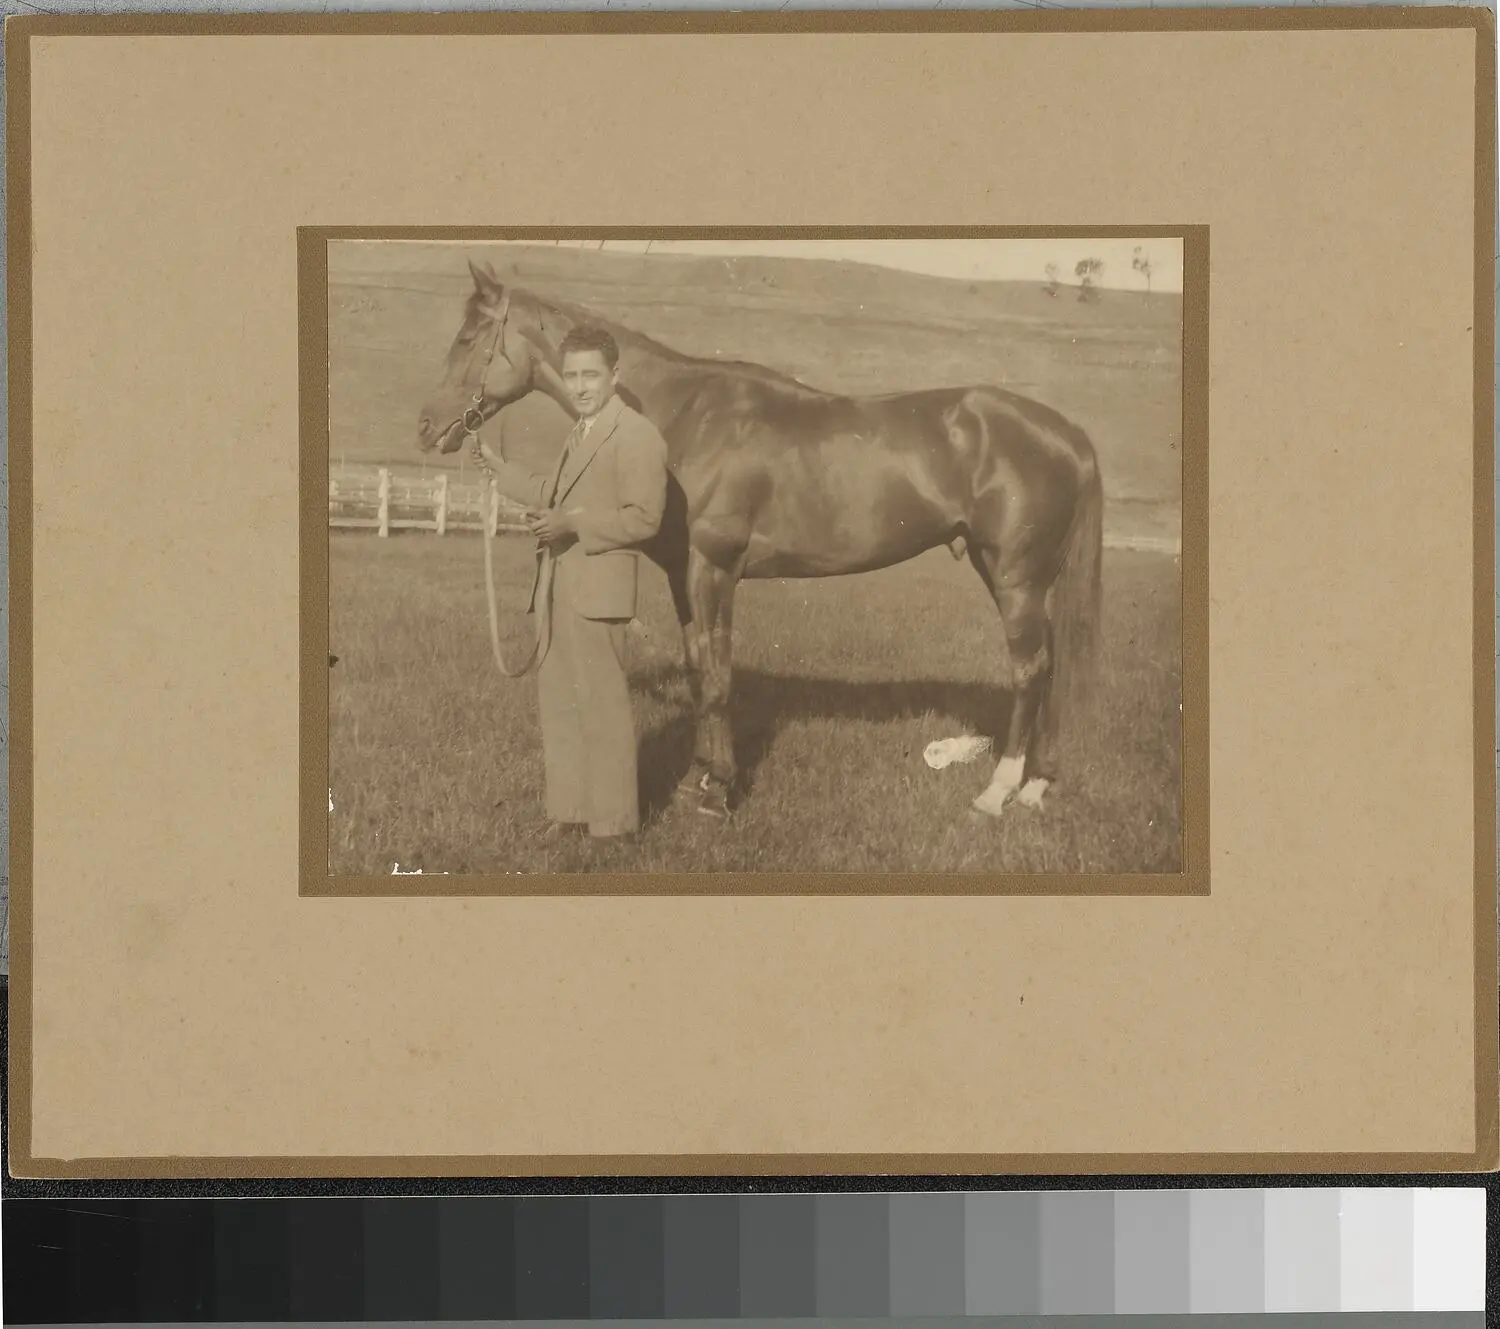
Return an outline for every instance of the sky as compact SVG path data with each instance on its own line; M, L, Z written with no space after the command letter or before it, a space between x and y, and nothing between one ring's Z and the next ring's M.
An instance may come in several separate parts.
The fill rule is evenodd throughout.
M1151 289L1155 291L1182 291L1182 244L1178 238L1098 239L818 240L658 240L650 242L652 252L727 255L771 255L857 261L968 280L1045 280L1047 263L1057 263L1063 282L1074 283L1075 264L1084 257L1100 257L1106 266L1095 282L1106 287L1140 289L1144 280L1133 268L1134 249L1139 245L1152 264ZM604 242L607 250L644 251L647 241L615 240ZM595 248L598 241L562 241L558 244Z

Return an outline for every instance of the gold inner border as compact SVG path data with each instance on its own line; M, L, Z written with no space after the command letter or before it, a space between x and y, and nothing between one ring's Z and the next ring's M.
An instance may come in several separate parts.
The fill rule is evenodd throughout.
M9 1172L18 1177L58 1179L333 1177L601 1176L1050 1175L1480 1172L1500 1167L1500 1083L1497 1079L1496 918L1494 463L1496 19L1488 8L1374 8L1021 11L830 11L787 13L463 13L14 16L5 19L7 155L10 564L11 989L8 1052ZM32 518L30 40L33 36L559 34L730 32L1073 32L1301 31L1473 28L1476 38L1474 665L1475 851L1475 1149L1465 1153L1214 1153L983 1155L781 1155L173 1157L46 1159L33 1155L31 1133L33 804ZM1195 565L1189 551L1206 549L1206 531L1192 526L1186 500L1191 476L1184 438L1183 596L1206 590L1206 559ZM1206 678L1184 674L1184 711L1206 702ZM1207 852L1185 817L1187 864ZM305 617L313 568L300 571ZM326 545L326 514L318 494L318 524ZM302 518L305 533L311 504L304 484ZM1192 273L1185 269L1184 316ZM305 859L309 830L300 831ZM1193 382L1185 367L1184 397Z
M300 894L304 896L763 896L1162 895L1209 895L1208 507L1209 227L1203 226L619 228L601 227L318 227L298 228L301 513ZM1175 873L707 873L435 874L429 875L331 874L328 867L329 709L329 545L326 504L327 469L330 452L327 251L329 241L398 240L481 243L501 239L913 239L1180 238L1183 244L1182 493L1180 588L1182 624L1182 871Z

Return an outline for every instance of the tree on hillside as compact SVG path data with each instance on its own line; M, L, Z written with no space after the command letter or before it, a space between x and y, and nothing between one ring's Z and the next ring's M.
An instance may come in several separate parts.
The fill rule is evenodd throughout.
M1146 282L1146 294L1149 296L1151 290L1152 264L1149 256L1144 253L1142 247L1138 246L1134 249L1133 269L1140 273Z
M1059 270L1056 263L1047 263L1045 271L1048 280L1044 290L1048 296L1055 297L1061 288L1058 279Z
M1080 280L1079 300L1085 302L1097 301L1100 297L1099 289L1094 280L1101 275L1105 266L1102 260L1094 256L1080 260L1075 267L1075 274Z

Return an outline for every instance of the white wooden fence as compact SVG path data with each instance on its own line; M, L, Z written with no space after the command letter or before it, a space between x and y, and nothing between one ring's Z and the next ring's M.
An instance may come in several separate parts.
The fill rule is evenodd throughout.
M375 529L382 537L397 529L428 530L440 535L455 531L524 532L523 508L500 495L493 482L455 480L447 474L432 476L397 476L388 468L359 469L348 467L329 473L329 525L335 527ZM1106 533L1105 548L1181 555L1181 537L1163 535Z
M394 530L429 530L441 536L453 531L525 531L521 507L500 495L493 482L458 482L446 473L430 476L396 475L388 467L366 469L342 469L329 475L329 523L331 527L372 529L385 538Z

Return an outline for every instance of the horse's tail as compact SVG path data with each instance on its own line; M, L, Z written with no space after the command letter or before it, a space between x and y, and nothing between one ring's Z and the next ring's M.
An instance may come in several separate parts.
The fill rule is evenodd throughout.
M1051 617L1053 633L1053 686L1055 693L1054 717L1059 709L1066 714L1066 727L1074 730L1079 718L1089 712L1097 680L1102 600L1103 496L1102 479L1097 460L1090 454L1068 535L1062 566L1053 588Z

